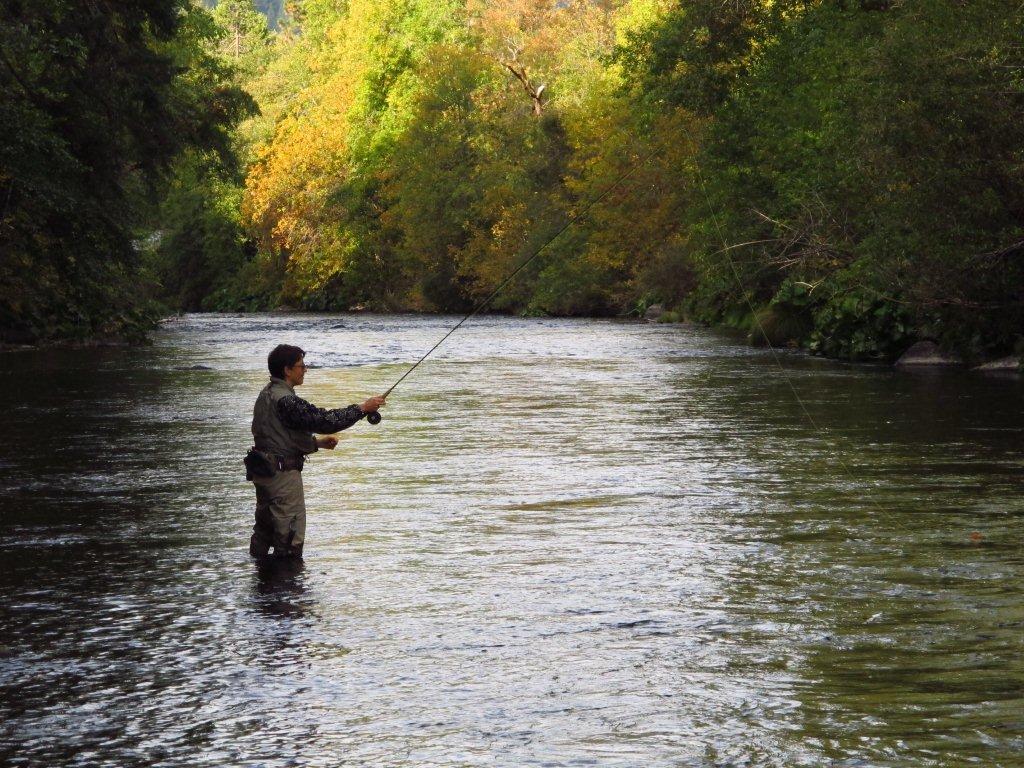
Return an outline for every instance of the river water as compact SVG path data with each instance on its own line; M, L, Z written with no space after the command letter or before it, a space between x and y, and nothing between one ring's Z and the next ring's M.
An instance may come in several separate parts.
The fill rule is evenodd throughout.
M241 470L253 400L266 379L265 354L278 342L299 344L312 367L299 394L322 406L342 406L388 388L457 318L287 314L188 316L164 326L147 349L29 350L0 355L0 516L0 764L43 766L1024 766L1024 388L1017 378L898 372L752 349L710 331L679 326L574 320L478 318L466 325L395 391L377 428L362 422L342 434L338 449L316 453L304 473L309 518L304 566L261 570L246 555L254 495Z

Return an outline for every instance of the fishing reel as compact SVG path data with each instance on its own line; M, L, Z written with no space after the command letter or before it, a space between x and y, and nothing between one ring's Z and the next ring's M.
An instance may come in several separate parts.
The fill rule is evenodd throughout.
M372 425L376 425L380 423L382 419L381 415L378 410L367 414L366 418L368 423Z

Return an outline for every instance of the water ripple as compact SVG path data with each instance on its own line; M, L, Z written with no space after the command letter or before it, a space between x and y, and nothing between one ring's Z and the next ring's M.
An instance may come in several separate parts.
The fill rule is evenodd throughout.
M1 357L0 393L12 406L0 414L0 512L6 525L0 544L0 764L86 766L876 766L1019 765L1024 748L1024 599L1021 383L1013 379L911 376L782 354L787 380L770 355L700 329L603 321L477 317L395 391L381 426L357 425L333 453L316 453L304 475L309 516L306 564L256 568L245 554L253 496L240 471L253 399L265 379L265 355L278 341L303 345L313 365L301 394L326 406L344 405L390 385L458 319L442 317L272 314L188 316L163 328L150 349L24 351ZM821 431L813 430L789 388L792 382Z

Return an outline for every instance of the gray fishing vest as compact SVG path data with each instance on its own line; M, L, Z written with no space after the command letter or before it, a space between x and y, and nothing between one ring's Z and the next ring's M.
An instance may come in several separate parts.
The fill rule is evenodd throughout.
M256 401L253 413L252 430L255 448L284 458L308 454L317 450L315 439L311 433L286 427L278 416L277 403L282 397L295 395L294 389L281 379L274 377L260 393Z

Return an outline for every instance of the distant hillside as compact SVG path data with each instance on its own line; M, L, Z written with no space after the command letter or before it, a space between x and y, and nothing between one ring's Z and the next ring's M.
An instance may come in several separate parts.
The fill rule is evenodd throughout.
M284 0L254 0L254 3L258 10L268 18L268 29L276 29L279 21L284 15ZM217 5L217 0L204 0L204 4L211 9Z
M285 0L256 0L255 4L259 10L267 16L269 28L276 29L279 20L284 14L283 6Z

